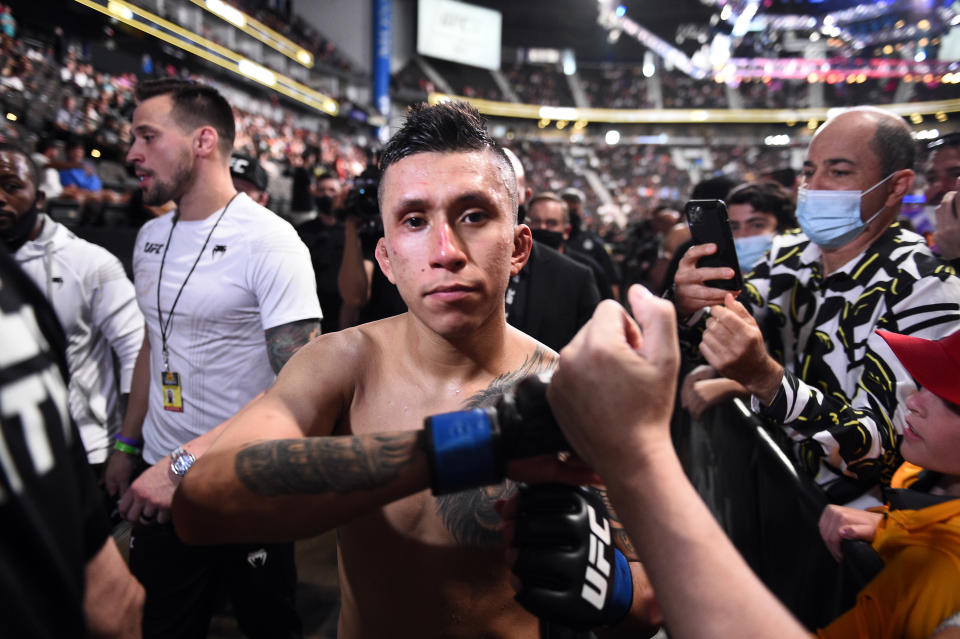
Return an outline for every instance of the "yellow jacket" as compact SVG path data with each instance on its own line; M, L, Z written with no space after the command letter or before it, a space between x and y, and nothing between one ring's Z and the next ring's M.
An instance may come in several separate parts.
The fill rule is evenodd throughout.
M917 510L884 510L885 516L876 533L873 546L885 561L885 567L858 595L856 605L825 628L817 632L818 637L831 639L870 638L890 638L929 639L935 628L945 619L960 610L960 498Z

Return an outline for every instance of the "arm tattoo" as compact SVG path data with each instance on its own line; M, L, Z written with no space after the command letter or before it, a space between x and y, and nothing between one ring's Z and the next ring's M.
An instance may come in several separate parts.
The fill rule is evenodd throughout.
M402 432L369 436L317 437L268 441L249 445L238 453L235 464L235 471L242 482L253 492L265 496L297 494L347 493L352 491L376 489L397 478L405 467L411 464L419 449L420 433Z
M266 329L265 334L266 342L270 364L275 374L279 371L296 351L311 340L320 335L320 323L317 318L297 321Z
M436 511L456 541L461 545L490 546L501 543L500 532L502 521L493 507L497 500L510 498L516 491L516 484L508 480L504 483L437 497ZM517 370L505 373L494 379L488 387L476 393L466 401L463 408L467 410L491 405L503 394L523 378L554 368L557 359L548 351L539 347L528 356Z
M608 495L608 491L603 486L592 485L588 487L595 495L601 499L606 511L606 515L610 522L611 533L614 540L614 544L625 556L629 561L640 561L634 546L613 507Z

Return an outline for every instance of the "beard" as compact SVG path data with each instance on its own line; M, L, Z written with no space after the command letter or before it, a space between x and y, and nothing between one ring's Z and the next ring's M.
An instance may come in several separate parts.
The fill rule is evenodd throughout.
M183 152L176 169L170 179L162 182L156 175L152 173L153 183L150 189L143 192L143 203L148 206L160 206L170 201L179 202L180 198L187 192L192 185L194 164L190 152Z

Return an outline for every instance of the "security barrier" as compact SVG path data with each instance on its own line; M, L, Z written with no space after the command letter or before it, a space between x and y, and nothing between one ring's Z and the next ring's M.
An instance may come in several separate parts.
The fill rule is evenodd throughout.
M672 426L674 443L688 477L744 558L769 589L811 630L826 625L854 605L856 592L880 567L874 563L880 559L865 542L858 542L863 560L847 560L840 566L828 552L818 532L817 522L825 500L809 480L797 476L783 450L788 449L785 441L774 442L783 435L769 431L760 432L746 406L730 403L715 407L699 421L692 420L686 411L676 410Z

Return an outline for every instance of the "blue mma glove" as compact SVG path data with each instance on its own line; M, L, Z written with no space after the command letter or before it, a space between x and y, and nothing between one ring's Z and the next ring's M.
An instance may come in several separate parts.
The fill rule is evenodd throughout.
M425 446L429 464L431 485L435 496L498 483L504 479L506 462L511 459L523 458L570 449L554 419L546 397L547 384L535 375L520 381L513 390L503 394L494 406L431 416L425 419Z
M624 555L613 547L610 525L599 497L585 487L556 484L521 486L513 545L518 551L512 570L522 583L515 599L526 609L543 620L583 631L602 626L616 625L625 617L631 606L633 595L633 582L629 565Z

